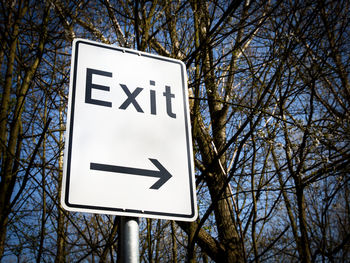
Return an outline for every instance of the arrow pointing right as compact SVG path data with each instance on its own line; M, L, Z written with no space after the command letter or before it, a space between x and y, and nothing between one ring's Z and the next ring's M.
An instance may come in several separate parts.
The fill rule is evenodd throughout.
M154 171L155 170L150 170L128 167L127 167L112 165L96 163L90 163L90 168L91 170L95 170L109 172L120 173L132 175L136 175L143 176L160 178L149 188L157 190L169 180L172 176L157 159L153 159L149 158L149 159L158 170Z

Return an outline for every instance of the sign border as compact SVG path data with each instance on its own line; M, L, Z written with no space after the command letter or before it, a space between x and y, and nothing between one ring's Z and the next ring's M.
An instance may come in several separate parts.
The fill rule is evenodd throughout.
M71 71L70 94L69 101L70 113L68 110L67 123L69 126L68 132L66 135L66 146L64 160L64 167L62 185L63 193L62 191L61 202L67 210L74 211L108 214L109 213L122 216L130 216L154 218L175 220L194 221L197 217L196 198L194 176L194 170L192 152L191 134L189 118L186 84L187 78L185 72L185 66L182 61L161 56L125 48L108 45L93 41L78 38L73 40L73 45L71 63ZM182 92L183 98L186 140L187 149L186 150L187 153L190 195L191 203L191 213L187 214L163 212L148 210L141 210L99 206L76 204L69 202L70 180L73 137L74 123L74 116L76 104L75 98L76 96L76 86L79 51L79 46L81 44L94 46L99 48L103 48L130 54L168 62L178 64L180 65L181 71Z

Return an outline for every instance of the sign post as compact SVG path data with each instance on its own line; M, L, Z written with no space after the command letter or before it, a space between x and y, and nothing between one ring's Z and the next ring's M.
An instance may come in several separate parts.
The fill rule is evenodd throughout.
M121 223L120 228L120 238L121 238L120 242L121 246L120 245L121 253L121 262L124 263L139 263L139 229L138 218L132 217L123 217L122 215L120 222Z

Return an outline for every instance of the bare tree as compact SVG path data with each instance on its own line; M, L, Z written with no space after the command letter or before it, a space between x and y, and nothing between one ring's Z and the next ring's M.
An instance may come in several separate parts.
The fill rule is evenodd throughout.
M1 6L1 47L0 51L1 71L1 101L0 124L1 157L0 208L0 256L13 257L23 261L30 255L38 261L75 262L85 261L115 262L118 257L118 217L66 212L59 206L62 166L63 135L69 78L70 43L76 36L136 49L183 60L187 67L199 216L195 222L189 223L147 219L140 222L140 255L143 262L264 262L268 261L333 262L345 262L349 260L349 202L350 119L349 54L349 3L345 1L135 1L74 1L52 0L46 3L34 1L2 1Z

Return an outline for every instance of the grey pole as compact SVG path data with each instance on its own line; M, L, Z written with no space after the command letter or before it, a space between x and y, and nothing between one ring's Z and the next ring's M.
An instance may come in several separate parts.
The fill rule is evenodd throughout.
M132 217L121 217L121 226L120 224L121 230L121 238L120 242L121 250L121 262L124 263L139 263L139 227L138 218Z

